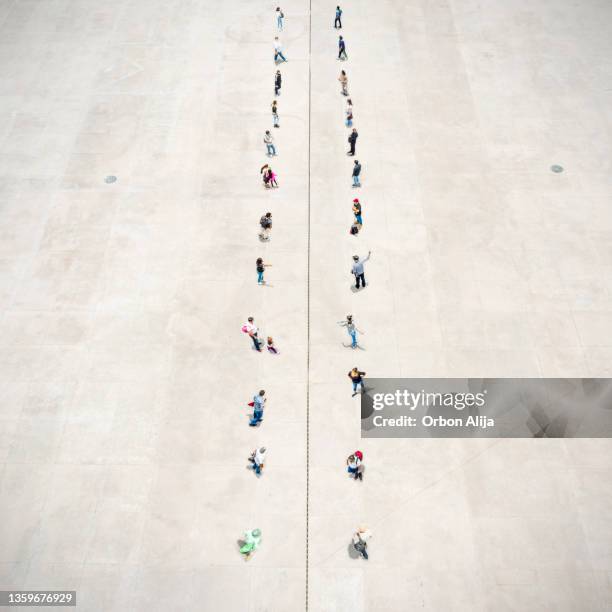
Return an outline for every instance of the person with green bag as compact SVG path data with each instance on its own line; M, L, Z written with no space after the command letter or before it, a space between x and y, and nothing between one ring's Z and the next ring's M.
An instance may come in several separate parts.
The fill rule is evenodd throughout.
M258 548L261 541L261 530L257 528L252 530L244 532L244 537L243 544L240 549L241 554L245 555L245 560L249 559L251 554Z

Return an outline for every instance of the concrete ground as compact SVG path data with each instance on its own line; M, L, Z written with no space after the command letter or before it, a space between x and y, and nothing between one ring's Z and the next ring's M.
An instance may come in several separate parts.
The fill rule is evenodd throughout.
M288 0L283 41L287 53L276 138L279 190L264 191L258 169L266 160L262 133L272 125L274 2L168 0L3 0L0 14L0 589L77 589L79 609L95 612L156 611L290 612L309 611L602 611L612 608L611 442L602 440L360 440L359 406L345 374L354 364L376 377L449 376L610 376L612 372L612 113L612 4L595 0L543 2L468 0L354 2L343 6L348 63L337 62L333 2ZM364 166L362 189L352 190L338 75L345 67L358 131L357 156ZM277 343L281 355L256 354L240 329L249 314ZM351 292L351 255L372 250L365 292ZM368 563L349 556L350 536L360 522L373 532ZM246 564L235 545L245 528L262 528L263 545ZM246 403L262 387L270 396L263 425L249 429ZM365 453L365 482L350 481L343 470L346 456L358 447ZM364 350L344 348L349 337L335 324L350 311L356 318ZM269 448L268 466L259 481L247 468L247 455L261 443ZM347 234L356 190L364 206L364 230L357 238ZM257 221L269 209L275 218L271 243L257 241ZM264 288L256 285L254 261L259 255L272 264Z

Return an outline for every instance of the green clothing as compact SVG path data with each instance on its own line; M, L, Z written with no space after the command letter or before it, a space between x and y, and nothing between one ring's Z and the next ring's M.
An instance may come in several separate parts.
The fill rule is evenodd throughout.
M258 548L261 541L261 531L258 529L253 529L255 530L245 532L244 537L244 545L240 549L240 553L245 554L251 553Z

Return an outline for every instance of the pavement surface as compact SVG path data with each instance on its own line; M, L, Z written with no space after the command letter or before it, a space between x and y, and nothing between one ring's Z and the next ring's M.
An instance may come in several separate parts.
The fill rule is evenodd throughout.
M612 69L611 4L595 0L544 2L473 0L355 1L342 6L348 61L338 62L333 2L289 0L285 12L283 84L279 101L280 129L272 129L274 2L173 0L3 0L0 11L0 589L77 589L79 611L294 612L402 611L600 611L612 609L611 440L360 440L359 398L352 398L347 372L355 365L375 377L608 377L612 375ZM352 189L343 99L337 78L342 67L348 72L364 186ZM272 161L280 187L265 191L258 170L267 160L262 137L271 128L280 155ZM240 327L252 315L264 336L273 336L281 354L256 353ZM365 291L351 292L351 256L371 251ZM351 533L363 522L372 530L369 562L351 556ZM247 528L262 529L262 546L247 563L239 556L237 542ZM260 388L270 397L261 427L248 428L248 403ZM364 482L347 479L344 459L359 447L365 454ZM360 349L345 348L349 335L336 324L349 312L363 332ZM248 467L247 455L262 443L268 448L268 464L259 480ZM363 204L364 228L358 236L349 235L355 193ZM262 244L257 237L259 216L273 212L272 240ZM265 286L256 285L255 258L270 262Z

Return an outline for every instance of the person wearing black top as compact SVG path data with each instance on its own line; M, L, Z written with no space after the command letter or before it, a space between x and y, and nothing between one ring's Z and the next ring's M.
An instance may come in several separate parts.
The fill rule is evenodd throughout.
M353 129L349 137L348 136L348 141L350 145L350 151L346 153L351 156L355 156L355 150L356 142L358 137L358 133L356 129L354 127Z
M352 382L353 386L353 392L352 396L357 395L357 390L360 386L362 394L365 388L364 382L362 377L365 376L366 373L362 371L359 371L357 367L354 367L348 374L348 375Z
M281 75L281 71L277 70L274 83L275 95L276 96L280 95L281 83L282 80Z
M353 169L352 173L353 183L353 187L361 187L360 179L361 165L358 160L355 160Z

